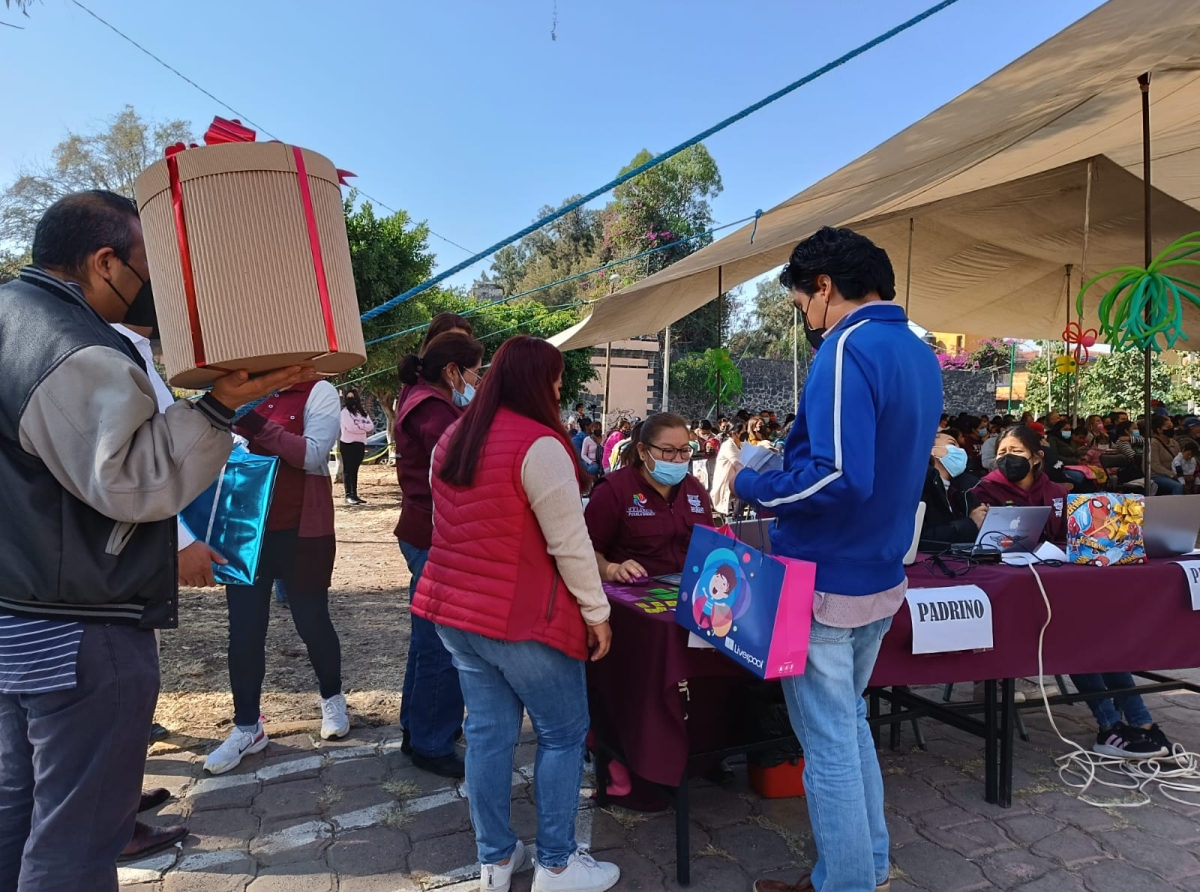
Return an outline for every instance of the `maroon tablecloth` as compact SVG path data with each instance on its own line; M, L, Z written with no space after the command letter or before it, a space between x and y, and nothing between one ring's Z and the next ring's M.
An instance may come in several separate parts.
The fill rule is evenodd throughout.
M1190 593L1181 567L1168 561L1152 561L1144 565L1103 568L1069 565L1037 568L1054 614L1044 640L1044 670L1048 674L1179 669L1200 666L1200 613L1191 609ZM873 686L932 684L1037 675L1038 635L1047 615L1044 601L1030 568L999 565L973 568L963 577L953 579L933 574L920 562L907 573L912 589L970 584L987 592L993 609L993 649L983 652L912 655L912 626L907 605L901 608L884 640L871 682Z
M644 588L607 587L612 605L613 646L605 660L587 664L593 726L605 741L620 748L633 772L649 780L674 786L682 778L688 754L728 746L737 734L732 698L740 686L758 680L717 651L687 648L687 631L676 625L668 598ZM1055 613L1045 643L1045 671L1049 674L1190 668L1200 664L1200 612L1192 612L1183 570L1171 562L1157 561L1141 566L1107 568L1077 567L1038 567ZM912 656L908 606L901 607L883 644L871 685L878 686L930 684L1036 675L1038 635L1046 610L1033 575L1028 568L1005 566L977 567L958 579L932 574L922 562L907 571L911 587L978 586L988 593L993 609L994 649L986 652ZM679 684L686 679L688 700L681 703Z

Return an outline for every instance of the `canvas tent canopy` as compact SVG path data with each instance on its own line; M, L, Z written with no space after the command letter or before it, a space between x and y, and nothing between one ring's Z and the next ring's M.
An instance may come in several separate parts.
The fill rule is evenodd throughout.
M1141 242L1127 233L1141 230L1141 139L1139 75L1151 71L1151 109L1155 228L1159 245L1198 227L1182 206L1200 209L1200 4L1192 0L1112 0L885 143L761 216L752 244L750 224L635 285L597 301L587 319L551 340L565 350L656 332L717 297L718 281L727 290L785 263L794 244L823 225L848 225L878 236L891 253L903 301L909 218L915 219L911 317L925 328L1019 337L1058 338L1067 319L1061 283L1063 266L1082 262L1084 194L1087 160L1095 158L1088 268L1096 273L1119 263L1142 263ZM1192 315L1184 323L1200 339L1200 316ZM954 241L938 247L933 235Z

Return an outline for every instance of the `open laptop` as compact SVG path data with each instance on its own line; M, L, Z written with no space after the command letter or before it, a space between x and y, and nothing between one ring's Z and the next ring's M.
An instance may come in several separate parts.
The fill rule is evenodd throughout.
M1032 552L1036 550L1052 509L1048 506L1003 506L1005 507L990 507L976 540L976 545L992 551L998 550L1003 553L1016 552Z
M1200 534L1200 495L1151 496L1144 499L1143 531L1147 556L1151 558L1167 558L1193 553L1197 547L1197 539Z

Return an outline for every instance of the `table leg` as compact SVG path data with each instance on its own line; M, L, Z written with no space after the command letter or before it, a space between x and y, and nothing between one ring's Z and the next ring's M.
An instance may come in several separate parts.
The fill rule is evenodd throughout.
M1007 678L1002 682L1001 705L1000 751L998 803L1002 808L1011 808L1012 788L1015 712L1015 679Z
M609 772L610 758L603 748L598 746L594 754L596 793L598 807L605 807L609 805L609 796L607 790L610 777Z
M984 705L985 757L985 801L994 804L998 801L998 767L996 707L997 685L994 679L984 681Z
M676 790L675 804L676 810L676 833L677 883L685 886L690 884L690 811L688 790L689 786L689 778L686 770L679 786Z
M881 742L879 728L876 720L880 717L880 702L878 694L871 690L867 695L869 707L869 717L871 721L872 731L875 747L878 748Z
M889 744L892 751L898 750L901 742L901 725L898 721L890 724L890 737ZM890 703L889 715L896 715L901 711L901 707L893 699Z

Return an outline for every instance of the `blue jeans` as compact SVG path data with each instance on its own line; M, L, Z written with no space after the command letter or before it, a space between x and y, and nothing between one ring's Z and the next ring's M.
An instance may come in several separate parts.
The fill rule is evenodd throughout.
M575 828L583 772L585 740L590 726L584 663L537 641L505 642L444 626L437 628L457 667L468 709L467 724L466 788L481 864L497 864L512 856L518 839L510 827L511 781L515 748L519 740L523 706L528 712L538 739L534 781L538 822L537 861L549 869L563 868L577 848Z
M275 601L278 603L288 603L288 595L283 578L274 580Z
M601 465L597 463L585 463L584 468L589 475L595 476L599 474L601 470Z
M1155 475L1151 478L1158 488L1158 494L1163 495L1177 495L1184 494L1184 484L1172 477L1159 475Z
M154 634L148 630L99 623L86 625L76 662L77 687L40 694L0 694L0 891L55 892L118 892L116 858L132 837L146 761L146 745L159 688L159 666Z
M464 703L458 674L433 622L411 614L411 631L399 719L402 727L409 732L413 751L430 759L455 753L455 739L463 722ZM430 552L402 541L398 544L412 576L409 592L410 605Z
M782 679L791 722L805 756L804 781L817 855L811 882L818 892L871 892L889 877L889 836L885 821L883 782L872 735L866 720L866 707L863 696L875 664L881 642L891 623L891 617L856 629L834 628L813 620L805 674Z
M1121 719L1123 714L1128 725L1138 727L1150 725L1153 720L1141 696L1136 693L1087 702L1102 731L1112 729ZM1071 680L1080 693L1096 693L1112 689L1133 688L1136 683L1132 673L1119 673L1071 674Z

